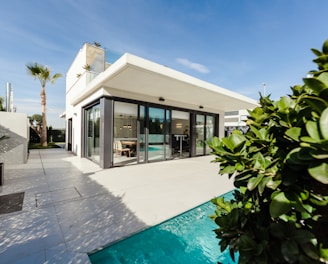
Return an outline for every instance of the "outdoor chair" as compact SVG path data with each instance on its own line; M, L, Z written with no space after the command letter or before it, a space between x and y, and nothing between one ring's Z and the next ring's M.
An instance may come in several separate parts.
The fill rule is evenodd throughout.
M132 156L131 155L131 151L130 148L123 148L121 141L114 141L114 149L115 153L120 154L122 157L125 151L126 152L128 157Z

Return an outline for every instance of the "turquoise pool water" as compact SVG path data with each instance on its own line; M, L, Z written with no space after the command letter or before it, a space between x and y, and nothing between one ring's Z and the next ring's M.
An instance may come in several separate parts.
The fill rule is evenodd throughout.
M220 252L218 244L219 241L215 238L215 234L212 230L217 228L216 224L208 216L214 213L215 207L210 201L202 205L164 222L156 226L152 227L107 247L102 250L89 255L90 260L93 264L108 263L116 264L139 263L148 263L183 264L216 263L219 261L226 264L230 264L235 263L231 259L228 251ZM223 196L228 199L233 196L231 191Z

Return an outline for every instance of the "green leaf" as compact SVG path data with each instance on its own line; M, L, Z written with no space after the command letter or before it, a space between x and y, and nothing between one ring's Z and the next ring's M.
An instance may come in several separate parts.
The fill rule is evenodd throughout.
M236 163L235 167L237 171L242 171L246 168L245 167L244 165L240 163Z
M261 196L262 195L267 184L271 179L271 177L265 177L265 179L264 177L258 185L258 189Z
M306 129L310 137L317 141L321 140L320 139L320 133L318 129L318 123L314 121L308 121L306 124Z
M255 242L249 235L245 234L240 236L240 245L239 247L240 251L252 251L256 249L257 248L257 244Z
M297 231L293 232L292 237L298 244L301 244L310 243L312 239L315 239L315 236L310 231L306 230L295 230Z
M253 191L258 185L262 180L264 176L263 174L259 174L257 177L253 177L250 179L249 180L247 186L248 190Z
M327 88L322 91L321 92L319 95L319 97L325 100L326 101L328 101L328 88Z
M322 50L324 54L328 54L328 40L326 40L323 45Z
M328 164L326 163L322 163L319 165L314 167L310 167L308 170L309 174L318 181L324 184L328 184Z
M280 216L288 212L291 208L291 204L283 192L277 191L272 194L272 200L270 204L270 215L275 218Z
M222 138L222 141L226 147L230 149L233 152L235 149L237 147L245 141L246 141L246 139L243 135L233 134L226 138Z
M279 180L275 180L271 179L267 182L266 187L271 189L273 190L277 189L277 188L281 183L283 181Z
M319 80L325 84L326 88L328 87L328 72L324 72L320 74L317 78Z
M299 127L293 127L289 129L284 133L287 135L287 136L294 140L298 142L299 140L299 138L301 134L301 128Z
M313 60L313 62L317 63L319 67L319 69L323 69L322 70L326 68L328 60L328 55L324 54L325 55L322 55Z
M310 153L312 156L313 157L316 159L328 159L328 153L326 151L316 150L312 150L314 151L310 151Z
M235 166L225 166L222 170L221 167L223 167L222 165L220 168L220 173L223 174L231 174L235 172Z
M289 109L292 108L294 108L295 104L295 102L288 96L283 96L285 97L281 97L281 98L278 102L277 100L276 107L277 107L279 112L284 113L289 113Z
M319 259L319 253L315 246L310 243L305 243L307 244L301 244L301 246L306 255L312 259L317 260Z
M328 205L328 196L324 196L311 193L310 198L311 203L312 203L319 206L324 206Z
M324 248L323 249L322 244L320 244L320 255L326 260L328 260L328 248Z
M320 123L320 130L322 135L324 139L328 140L328 108L326 108L323 112L320 118L319 125Z
M304 96L303 99L304 102L310 106L312 110L317 112L320 113L325 109L328 105L326 101L320 98L313 96Z
M296 262L298 258L299 250L298 246L296 242L292 240L286 240L288 241L283 241L281 247L281 252L283 256L287 263L296 263Z
M323 53L318 50L313 48L311 48L311 51L317 56L321 56L322 54Z
M323 82L318 79L313 77L314 78L303 78L304 83L314 91L318 94L327 87Z

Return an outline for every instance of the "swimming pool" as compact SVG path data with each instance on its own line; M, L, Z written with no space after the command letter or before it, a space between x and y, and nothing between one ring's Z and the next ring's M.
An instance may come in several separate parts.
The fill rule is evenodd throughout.
M215 207L210 201L204 204L155 226L140 232L105 248L89 255L90 260L92 264L109 263L117 264L130 263L150 263L181 264L216 263L219 261L226 264L235 263L231 259L228 251L220 252L218 244L219 241L215 238L215 234L212 230L216 229L217 225L208 216L214 213ZM232 198L232 192L222 195L227 199Z

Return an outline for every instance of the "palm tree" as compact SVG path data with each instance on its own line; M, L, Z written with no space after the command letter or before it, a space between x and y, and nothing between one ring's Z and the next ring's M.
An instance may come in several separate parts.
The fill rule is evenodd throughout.
M40 64L36 63L32 64L26 65L29 74L31 74L35 79L39 79L40 82L42 87L40 96L41 96L42 118L41 140L41 146L47 146L47 133L46 112L46 96L45 87L48 82L54 83L56 79L60 78L63 75L58 73L51 76L51 72L49 68Z

